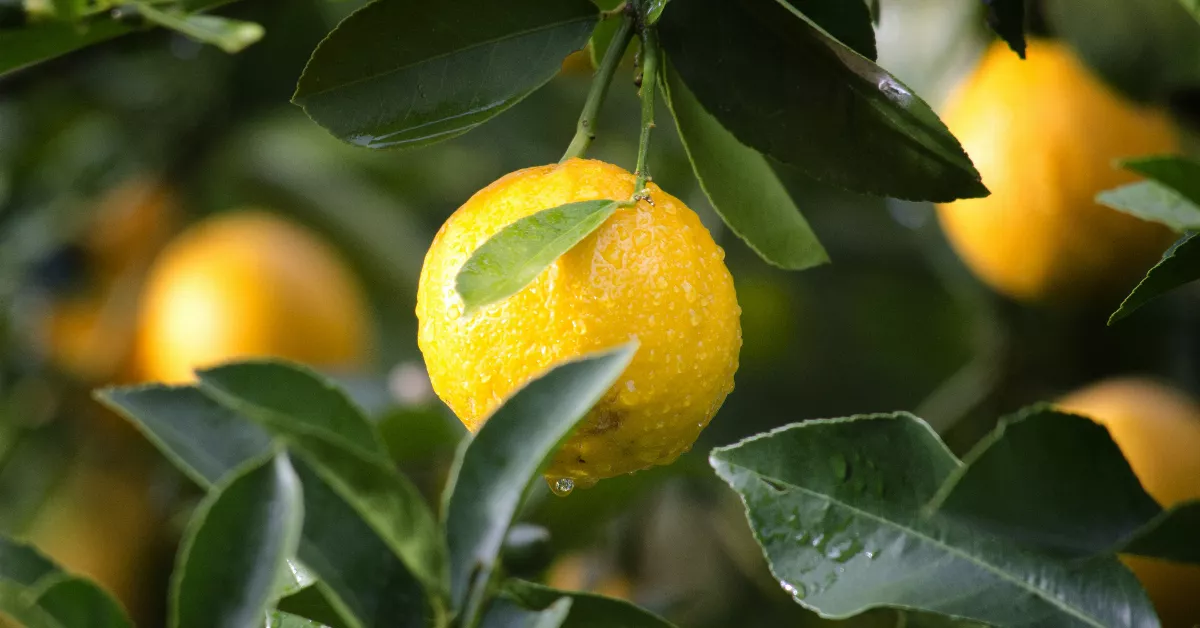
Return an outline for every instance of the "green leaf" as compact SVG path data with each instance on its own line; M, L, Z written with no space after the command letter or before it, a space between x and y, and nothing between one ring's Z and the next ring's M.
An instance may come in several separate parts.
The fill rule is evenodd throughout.
M434 595L444 595L446 586L444 542L438 524L418 491L392 465L382 441L375 429L341 391L310 370L281 362L267 360L226 365L197 372L202 390L223 405L257 422L278 436L289 440L294 453L313 466L315 472L357 512Z
M74 628L68 626L64 626L46 611L40 607L30 603L28 589L11 582L0 580L0 621L10 617L18 622L23 628Z
M700 106L668 62L665 67L667 99L688 157L701 187L717 212L734 233L744 240L764 261L786 269L799 270L829 262L827 254L788 193L764 157L756 151L743 145Z
M542 610L530 610L502 598L494 600L489 607L482 623L482 628L560 628L570 612L573 600L563 596Z
M1186 157L1178 156L1152 156L1124 160L1120 163L1124 168L1147 177L1175 190L1193 203L1200 205L1200 172L1200 164Z
M953 472L927 507L1028 544L1079 556L1108 552L1160 514L1163 509L1146 493L1106 428L1085 417L1059 412L1047 406L1036 406L1004 419L963 458L964 464Z
M215 402L194 386L169 387L155 384L135 387L101 389L94 393L95 398L126 418L182 472L206 490L249 460L264 456L270 449L270 437L261 427Z
M201 389L225 406L271 427L281 426L285 431L303 433L373 458L384 458L387 451L382 439L373 425L343 391L311 369L298 364L268 359L227 364L197 372Z
M171 585L171 626L179 628L239 628L258 624L274 601L277 585L286 573L286 561L297 551L303 520L302 488L286 454L281 452L269 458L252 464L209 492L196 511L183 537Z
M1114 549L1119 552L1196 564L1200 564L1200 544L1196 544L1196 531L1200 529L1200 500L1192 500L1187 502L1180 503L1165 511L1117 545Z
M0 535L0 581L7 581L23 587L31 587L43 578L58 573L60 570L57 565L32 545Z
M1025 0L984 0L987 10L986 16L989 27L1006 42L1009 46L1021 59L1025 59L1026 50L1025 27Z
M128 24L107 19L77 24L50 21L26 25L18 29L0 29L0 76L73 51L97 43L134 31Z
M657 23L669 1L670 0L642 0L642 14L644 17L644 23L650 25Z
M865 2L838 0L776 0L792 11L802 14L809 20L845 45L864 57L873 61L877 56L875 36L870 9Z
M1141 219L1162 224L1176 231L1182 231L1200 228L1200 207L1171 188L1154 181L1141 181L1101 192L1096 197L1097 202Z
M65 628L132 628L132 623L121 606L110 594L93 582L84 578L64 575L49 577L50 582L39 584L34 604L43 610Z
M276 610L268 613L265 628L326 628L325 624L296 615Z
M572 602L569 614L561 626L565 628L607 628L613 626L625 628L672 628L672 624L654 614L631 603L599 595L581 592L556 590L545 586L517 579L509 579L504 582L500 595L528 609L537 610L547 609L560 600L568 599Z
M293 561L289 561L284 576L276 594L276 598L280 598L292 595L312 586L316 582L317 578L311 571L302 565Z
M332 626L341 625L350 628L424 628L432 624L430 618L434 613L422 584L378 532L365 522L356 508L329 485L310 465L301 460L295 466L304 490L305 517L303 534L297 556L321 579L315 586L340 618L341 623L325 622ZM292 609L325 610L310 597L299 604L280 605Z
M520 291L556 260L595 230L621 206L622 202L613 200L593 200L570 203L542 210L511 223L487 239L462 266L456 278L456 289L464 303L463 316L469 316L481 307L500 301Z
M1198 20L1200 20L1200 0L1179 0L1180 4L1185 8Z
M660 22L661 40L675 71L707 111L744 144L782 162L796 166L817 179L854 190L906 199L942 201L987 195L987 191L963 149L926 103L890 74L837 41L807 19L774 0L691 0L673 3Z
M177 10L161 10L148 3L137 3L138 12L149 22L178 32L199 42L216 46L227 53L234 54L259 41L264 35L264 28L256 23L237 20L212 15L192 14Z
M618 30L622 21L619 17L612 17L600 21L596 26L589 40L588 47L589 58L594 69L599 67ZM627 47L626 56L640 44L638 38L634 37ZM608 4L618 4L610 2Z
M908 413L814 421L787 426L714 451L709 460L719 475L741 495L753 530L776 577L799 603L829 617L846 617L873 607L889 606L933 612L996 625L1018 625L1033 628L1159 626L1153 609L1135 577L1112 555L1078 558L1037 550L941 513L924 516L923 507L960 465L928 425Z
M459 0L455 2L412 2L405 0L376 0L348 16L315 50L300 79L293 99L313 120L343 140L370 148L417 147L461 135L510 107L551 79L559 70L565 55L584 46L599 16L594 6L585 0L516 0L500 3L484 0Z
M346 628L351 624L343 619L342 613L344 608L333 593L322 587L315 584L290 594L279 600L277 607L280 612L307 619L329 628Z
M1126 317L1137 309L1165 293L1175 288L1200 278L1200 240L1196 240L1196 232L1188 232L1173 244L1164 254L1161 260L1148 271L1146 275L1109 318L1108 323L1110 325Z
M636 341L607 351L562 364L522 388L493 414L464 449L452 486L445 518L450 557L451 595L456 609L463 609L471 592L482 593L483 585L490 580L505 537L531 484L558 447L625 369L636 351Z

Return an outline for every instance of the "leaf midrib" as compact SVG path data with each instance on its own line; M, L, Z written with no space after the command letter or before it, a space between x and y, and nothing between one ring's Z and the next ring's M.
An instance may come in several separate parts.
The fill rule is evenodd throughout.
M844 508L865 517L909 533L922 540L944 549L949 553L960 557L994 574L998 577L1032 593L1072 616L1080 619L1097 628L1107 628L1099 620L1061 603L1048 593L1039 588L1030 586L1022 581L1011 576L991 564L920 531L846 503L810 489L771 476L772 482L788 487L804 494ZM757 478L768 477L753 469L724 459L724 464L742 469L752 474Z
M338 83L320 90L296 96L300 100L305 100L326 94L332 91L349 88L355 85L407 70L421 64L430 62L462 53L484 46L497 43L531 34L554 29L569 24L595 18L591 14L587 16L564 20L507 34L433 56L420 59L411 63L345 82ZM314 52L314 58L319 52L326 42L322 42ZM300 77L302 82L305 77L306 73ZM336 29L330 36L337 32Z

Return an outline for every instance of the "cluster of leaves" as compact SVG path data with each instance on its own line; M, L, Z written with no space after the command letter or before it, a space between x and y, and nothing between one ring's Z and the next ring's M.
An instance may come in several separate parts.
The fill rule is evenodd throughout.
M800 604L832 617L847 617L873 607L896 606L997 626L1151 627L1160 625L1149 599L1115 554L1126 553L1181 562L1200 563L1200 548L1193 542L1200 522L1200 499L1165 510L1147 495L1106 430L1089 419L1037 406L1007 418L960 461L921 419L906 413L860 416L790 425L714 451L709 459L719 475L743 497L750 523L775 575Z
M1098 202L1145 220L1160 223L1181 234L1180 238L1168 248L1159 262L1148 271L1146 275L1110 317L1109 324L1119 321L1140 307L1171 290L1200 278L1200 245L1194 239L1200 227L1200 164L1185 157L1167 156L1139 158L1123 161L1123 167L1147 179L1100 193L1097 197Z
M637 346L631 345L561 365L516 394L459 453L438 517L389 458L378 429L337 387L306 369L273 361L234 363L198 372L197 385L176 387L154 385L101 391L97 397L133 422L187 476L208 493L193 514L178 552L170 593L169 624L174 627L267 626L347 628L449 626L507 628L605 625L662 628L670 624L625 602L587 594L558 591L503 575L501 554L519 508L552 452L626 367ZM0 610L35 628L72 628L85 625L130 626L118 605L92 583L66 574L31 548L5 539L0 545Z

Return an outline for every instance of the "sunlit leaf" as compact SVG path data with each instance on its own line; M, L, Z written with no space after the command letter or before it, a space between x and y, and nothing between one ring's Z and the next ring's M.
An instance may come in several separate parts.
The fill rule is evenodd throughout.
M176 31L198 42L213 45L230 54L237 53L261 39L264 34L264 29L260 24L217 16L191 13L168 9L160 9L149 3L137 3L139 14L151 23Z

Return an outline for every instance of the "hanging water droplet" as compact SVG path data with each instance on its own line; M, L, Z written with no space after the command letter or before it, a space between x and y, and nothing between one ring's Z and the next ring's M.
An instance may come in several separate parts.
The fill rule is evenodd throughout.
M569 478L548 478L546 479L550 489L554 494L560 497L564 497L570 494L575 489L575 484L573 480Z
M800 600L804 599L807 593L806 587L800 583L793 584L782 580L780 582L781 587L795 599Z

